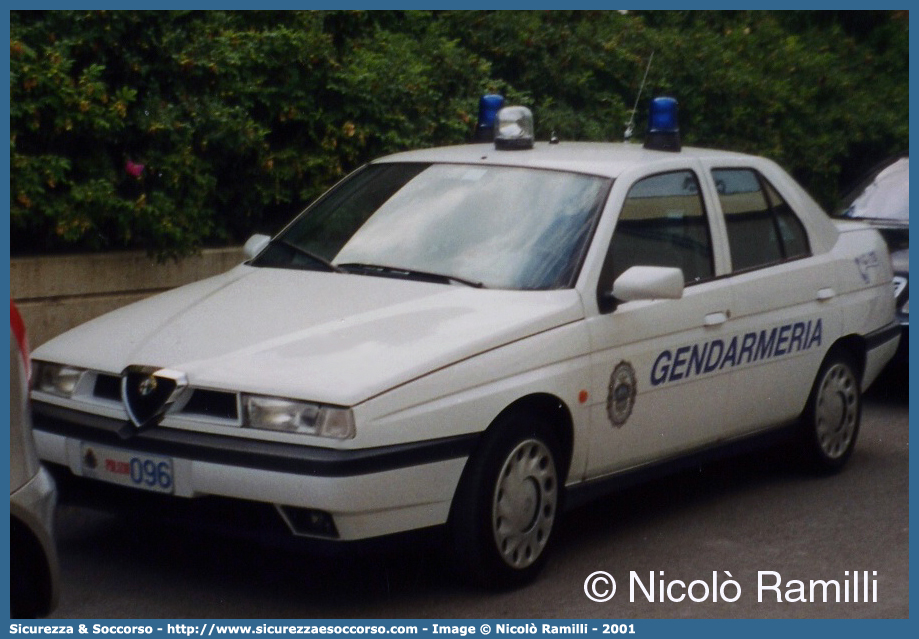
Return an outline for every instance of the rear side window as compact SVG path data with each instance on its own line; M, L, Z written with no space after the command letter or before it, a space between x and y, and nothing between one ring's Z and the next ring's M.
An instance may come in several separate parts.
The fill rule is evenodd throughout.
M810 255L809 243L802 223L774 187L757 172L750 169L720 169L712 171L725 219L734 272L762 267Z
M615 279L630 267L635 265L676 267L682 269L686 283L690 284L713 277L714 271L712 246L709 226L696 175L691 171L680 171L651 176L638 181L631 187L619 216L600 280L600 293L609 291Z
M783 249L784 249L784 259L793 259L810 255L809 243L803 225L797 216L769 182L762 178L766 193L776 217Z

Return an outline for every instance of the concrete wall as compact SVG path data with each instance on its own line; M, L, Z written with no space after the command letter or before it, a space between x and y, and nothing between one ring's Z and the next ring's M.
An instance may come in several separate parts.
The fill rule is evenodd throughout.
M187 258L178 263L170 262L159 264L142 252L104 253L86 255L20 258L11 259L11 296L21 311L29 333L30 344L33 348L70 328L111 310L165 290L227 271L244 260L242 248L206 249L198 256Z

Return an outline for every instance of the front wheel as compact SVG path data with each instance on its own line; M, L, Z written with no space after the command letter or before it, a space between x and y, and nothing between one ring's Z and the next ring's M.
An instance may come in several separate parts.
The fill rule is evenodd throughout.
M860 381L852 357L843 351L830 352L821 368L815 381L803 418L805 445L813 468L820 472L835 472L843 467L853 452L859 430L861 413L861 402Z
M454 563L464 575L479 585L501 588L523 584L534 579L546 561L559 515L562 488L556 439L547 423L536 415L525 414L508 417L495 424L486 434L481 445L469 462L459 485L451 512L449 527Z

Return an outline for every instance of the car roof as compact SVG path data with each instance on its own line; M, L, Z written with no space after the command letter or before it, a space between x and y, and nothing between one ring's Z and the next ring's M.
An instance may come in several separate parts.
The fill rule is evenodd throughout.
M394 154L377 159L373 163L414 162L463 163L523 167L571 171L613 178L617 177L627 170L642 166L652 166L656 164L670 164L678 157L705 159L740 159L755 160L753 156L730 152L690 147L684 147L678 152L649 150L636 143L563 142L557 143L537 142L531 150L498 150L491 144L473 144L425 149Z

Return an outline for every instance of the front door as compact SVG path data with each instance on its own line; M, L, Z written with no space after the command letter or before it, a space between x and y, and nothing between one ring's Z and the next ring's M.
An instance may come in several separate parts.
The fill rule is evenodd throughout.
M593 347L591 395L599 400L591 408L591 439L586 470L587 479L623 470L717 441L724 431L724 406L730 404L732 383L729 373L719 368L725 338L730 330L731 283L716 278L712 230L696 172L688 169L643 177L630 187L616 224L598 286L600 314L587 320ZM649 300L604 304L603 295L623 271L635 265L678 267L683 271L685 287L681 300Z

